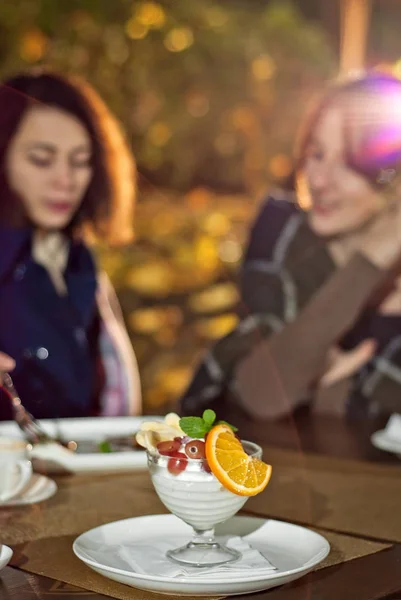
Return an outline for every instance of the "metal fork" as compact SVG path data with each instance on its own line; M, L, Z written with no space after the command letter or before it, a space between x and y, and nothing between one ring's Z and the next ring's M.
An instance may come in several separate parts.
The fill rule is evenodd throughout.
M32 443L55 442L68 446L68 444L54 438L47 434L36 419L25 409L13 383L11 376L7 373L2 373L3 383L3 387L7 393L11 401L14 418L20 428L24 433L27 440Z

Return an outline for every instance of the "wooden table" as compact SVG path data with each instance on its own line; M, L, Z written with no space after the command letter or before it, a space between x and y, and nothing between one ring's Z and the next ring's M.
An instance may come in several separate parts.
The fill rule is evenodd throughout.
M394 544L391 548L335 566L314 572L296 582L265 592L243 597L244 599L254 597L269 600L371 600L383 599L401 600L401 544ZM289 420L278 423L254 423L234 412L225 418L231 422L239 424L242 437L274 446L306 452L320 453L336 457L376 461L384 463L396 463L397 459L386 453L374 450L369 441L369 434L383 425L378 423L348 423L332 418L320 416L309 417L302 415L295 420ZM71 598L86 600L95 600L106 599L104 595L85 591L61 582L8 567L0 573L0 600L55 600Z
M233 407L230 412L229 419L226 415L226 420L240 426L241 439L250 439L258 443L267 444L275 447L325 455L342 458L350 458L358 460L380 462L391 464L401 463L395 455L378 450L371 445L370 438L372 433L384 427L387 421L382 418L368 421L347 421L343 419L300 411L295 419L291 417L276 422L256 421L251 421L239 408Z

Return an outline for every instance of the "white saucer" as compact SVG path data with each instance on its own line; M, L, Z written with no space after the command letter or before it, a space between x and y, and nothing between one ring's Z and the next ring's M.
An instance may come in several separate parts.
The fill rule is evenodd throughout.
M43 475L37 474L34 473L30 481L24 489L18 496L3 503L0 503L0 509L4 507L10 507L30 505L36 503L46 500L54 495L57 490L57 485L53 480Z
M13 551L9 547L5 545L0 543L0 571L8 564L11 559L13 555Z
M385 429L377 431L371 435L371 442L373 446L379 449L395 454L401 459L401 415L394 413L389 419L385 428Z
M128 519L107 524L88 531L77 538L73 545L73 550L77 557L96 572L108 578L140 589L169 594L201 596L214 595L231 595L261 591L284 584L299 578L309 572L329 554L330 546L326 539L314 532L302 527L274 520L249 517L235 517L216 528L216 535L242 536L253 548L262 552L277 569L268 573L264 570L249 569L241 574L237 571L234 576L227 570L209 579L206 574L202 576L193 575L176 577L162 576L155 569L145 573L135 571L123 557L125 552L120 553L121 547L144 543L154 546L161 542L171 541L171 547L176 547L189 541L192 531L190 527L173 515L154 515Z
M396 439L388 435L388 433L385 429L374 432L371 436L371 441L372 445L378 449L386 451L392 453L396 455L401 459L401 440Z

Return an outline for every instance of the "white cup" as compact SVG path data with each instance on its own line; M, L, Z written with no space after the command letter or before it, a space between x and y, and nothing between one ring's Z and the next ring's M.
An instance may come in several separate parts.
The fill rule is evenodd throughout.
M32 467L31 463L27 458L27 451L28 445L25 441L13 438L0 437L0 504L7 502L17 496L24 488L28 483L32 476Z

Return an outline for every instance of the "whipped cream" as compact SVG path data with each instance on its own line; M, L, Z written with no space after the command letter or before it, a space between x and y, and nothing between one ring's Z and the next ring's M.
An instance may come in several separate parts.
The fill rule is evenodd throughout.
M153 484L158 495L162 502L171 512L196 529L202 531L211 529L217 524L225 521L237 513L246 502L247 497L237 495L224 488L213 474L205 471L202 467L202 460L188 459L186 469L177 475L170 474L167 467L169 458L164 456L150 457L148 462Z

